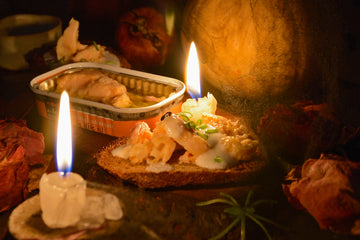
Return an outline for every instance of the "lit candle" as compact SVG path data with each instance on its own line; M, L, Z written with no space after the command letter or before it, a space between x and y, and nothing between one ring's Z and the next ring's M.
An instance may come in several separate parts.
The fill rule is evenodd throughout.
M54 172L49 174L45 174L41 177L39 189L40 189L40 204L42 212L42 218L46 225L51 228L62 228L76 225L80 219L81 213L85 204L86 198L86 181L78 174L71 172L72 158L71 124L69 100L69 95L65 92L61 95L60 104L59 117L58 121L56 155L57 166L58 172Z
M181 112L188 112L192 114L192 120L196 121L201 118L202 114L205 113L215 114L217 106L217 102L214 96L210 93L207 94L207 96L201 98L201 92L200 73L199 62L196 49L194 42L192 42L190 48L188 59L186 67L186 79L185 84L186 82L187 91L191 97L184 102L181 107Z

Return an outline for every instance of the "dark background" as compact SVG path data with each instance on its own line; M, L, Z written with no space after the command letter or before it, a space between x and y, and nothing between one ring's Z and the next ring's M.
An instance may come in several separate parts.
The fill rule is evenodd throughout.
M138 7L149 6L153 7L163 14L165 10L170 8L174 10L176 15L174 37L175 43L173 52L162 66L145 70L148 72L171 77L181 80L183 80L185 57L180 42L179 32L180 32L182 12L185 4L185 0L176 1L158 0L143 1L119 0L106 0L102 1L96 0L35 0L31 1L25 0L0 0L0 19L15 14L41 14L57 16L61 19L63 31L67 27L71 18L78 20L80 24L79 29L79 41L84 42L94 41L111 49L120 54L115 35L117 27L118 18L130 10ZM17 118L21 117L18 112L23 112L25 113L32 101L29 86L30 80L44 71L37 69L32 69L16 71L12 71L0 68L0 117L6 117L13 116ZM23 105L24 110L16 111L14 108Z
M153 6L162 12L169 6L176 8L176 29L178 34L181 26L181 16L186 0L175 0L171 1L161 0L141 1L119 0L0 0L0 18L19 13L49 14L60 17L63 23L63 30L67 25L72 16L80 22L79 36L80 40L92 40L117 49L115 38L115 33L118 17L130 9L140 6ZM329 91L328 95L333 95L339 116L348 123L354 126L360 126L360 79L359 75L360 63L359 55L360 51L360 0L331 0L327 1L321 0L305 0L311 9L311 4L336 4L337 13L335 17L339 19L341 28L341 35L344 43L336 47L341 48L342 56L338 60L341 72L338 76L335 87L329 87L326 80L334 76L321 75L320 84L325 86ZM31 109L31 114L37 117L34 107L30 107L33 103L33 96L29 89L29 81L39 73L30 70L14 71L0 70L0 119L4 116L12 116L21 118L29 114L28 109ZM295 239L342 239L339 237L335 237L328 232L320 232L317 225L309 215L302 211L298 211L289 206L281 211L277 209L271 209L273 214L283 214L281 219L288 221L290 215L291 224L298 228L304 236L309 236L312 231L315 231L311 238L299 237ZM160 69L151 69L152 72L161 74L182 80L183 76L185 59L183 50L179 41L176 50L167 63ZM86 153L93 151L100 145L99 140L102 136L80 129L83 139L82 144L88 148ZM334 30L334 26L323 23L324 31ZM89 135L95 135L96 144L90 141ZM51 141L47 141L47 148L52 149L52 134ZM90 157L77 148L78 160L80 154ZM30 122L32 128L42 124ZM55 129L52 123L48 129ZM261 232L257 227L253 232ZM147 199L154 200L152 195ZM2 225L6 225L5 219ZM276 239L287 239L282 237ZM320 15L326 12L319 12ZM305 225L305 230L301 225ZM287 204L281 195L283 201Z
M115 35L118 23L118 18L125 13L132 9L139 7L149 6L153 7L163 14L167 9L171 9L175 10L176 17L175 21L175 34L180 32L182 12L186 1L184 0L175 1L159 0L135 0L106 0L102 1L96 0L56 0L52 1L40 0L29 1L25 0L0 0L0 18L19 13L42 14L58 16L62 21L63 29L67 27L69 22L72 17L79 21L79 41L95 41L99 43L112 48L117 51L119 50L116 42ZM176 46L178 47L169 59L166 65L158 69L149 69L148 71L169 75L172 77L182 78L183 66L183 62L182 49L178 40ZM174 37L179 40L179 34ZM164 72L165 70L171 68L171 70ZM174 62L176 56L176 65Z
M359 91L360 87L359 73L360 65L360 0L316 0L312 1L304 0L304 6L311 11L312 7L316 6L317 15L313 30L326 33L327 39L320 39L325 45L318 44L318 49L313 49L314 54L323 55L325 59L320 64L315 62L309 71L318 74L311 87L320 87L325 94L323 98L331 103L343 120L354 126L360 125ZM174 8L176 15L175 30L177 42L175 50L166 63L159 68L147 70L151 72L183 80L185 58L179 37L182 19L181 19L186 0L148 0L102 0L55 0L51 1L45 0L0 0L0 18L17 13L29 13L54 15L60 17L63 23L63 30L67 25L72 16L80 22L79 40L95 41L118 50L115 38L118 17L133 8L141 6L152 6L162 12L167 8ZM341 52L341 56L328 60L325 58L331 58L330 53L326 51L327 45ZM332 31L336 35L341 37L341 42L338 46L330 46ZM0 78L3 82L14 77L12 72L0 71ZM236 105L231 109L235 111L238 107L235 100L225 104ZM320 19L329 19L330 14L331 23ZM1 89L7 88L6 84L2 83ZM12 94L7 91L0 94ZM221 90L217 97L221 98Z

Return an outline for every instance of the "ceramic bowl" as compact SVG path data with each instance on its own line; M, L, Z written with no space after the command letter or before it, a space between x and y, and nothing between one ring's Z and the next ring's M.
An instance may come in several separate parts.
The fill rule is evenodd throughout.
M29 68L29 64L26 60L25 55L30 51L34 49L39 48L46 44L56 43L57 39L62 35L62 23L59 17L45 15L23 14L18 14L16 15L9 16L0 20L0 67L10 70L20 70Z

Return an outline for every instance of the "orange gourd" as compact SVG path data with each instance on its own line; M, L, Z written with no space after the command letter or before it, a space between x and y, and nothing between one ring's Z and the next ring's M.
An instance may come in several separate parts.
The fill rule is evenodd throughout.
M201 74L204 84L216 89L227 95L237 96L243 98L256 99L262 96L276 96L302 88L331 74L336 72L336 60L339 48L336 44L340 35L339 26L334 14L336 6L328 7L326 1L317 2L296 0L283 1L279 0L259 0L255 1L247 0L194 0L188 1L184 11L181 35L184 51L188 51L191 40L195 42L199 56Z

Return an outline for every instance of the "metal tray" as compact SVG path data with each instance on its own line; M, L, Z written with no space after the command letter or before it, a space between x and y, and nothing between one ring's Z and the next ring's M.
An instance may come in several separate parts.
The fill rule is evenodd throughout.
M60 96L60 94L53 91L56 86L56 79L61 75L66 73L88 68L106 72L110 76L125 85L128 90L137 92L139 94L147 93L159 96L162 95L167 98L151 106L132 108L118 108L111 105L70 96L71 111L72 123L82 127L94 131L116 136L123 136L128 134L131 127L138 121L146 121L152 128L160 118L162 114L168 111L178 111L185 92L185 86L183 82L176 79L114 66L104 64L83 62L85 63L80 63L68 64L40 75L31 80L30 85L31 90L35 93L38 110L40 115L47 118L53 119L57 118L57 114Z

